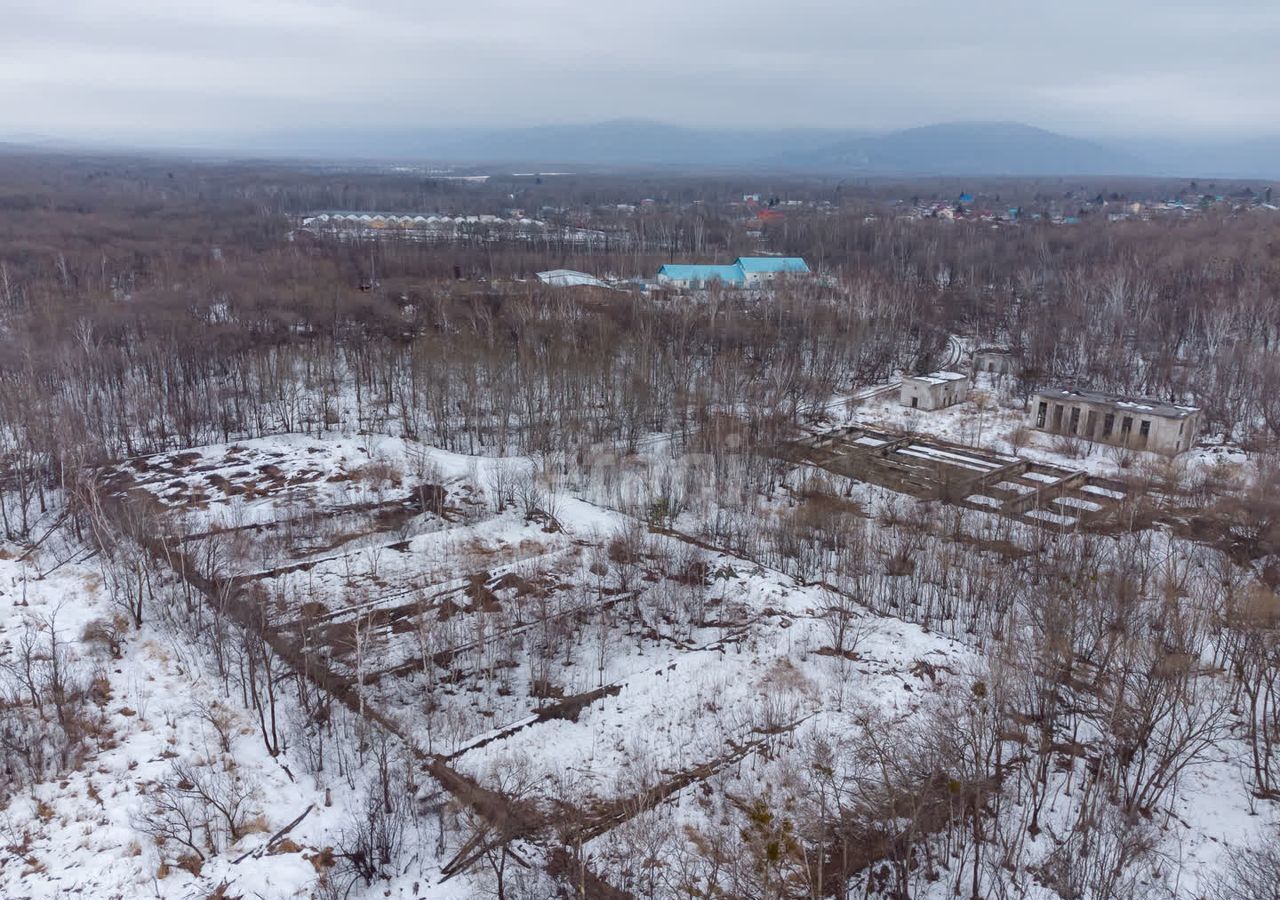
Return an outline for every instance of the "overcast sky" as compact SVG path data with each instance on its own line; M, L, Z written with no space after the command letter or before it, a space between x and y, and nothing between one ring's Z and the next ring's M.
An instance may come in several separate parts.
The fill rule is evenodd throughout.
M689 126L804 125L880 129L968 119L1014 120L1081 135L1247 136L1280 134L1280 0L877 0L249 0L0 0L0 133L151 141L318 128L383 128L560 123L641 116Z

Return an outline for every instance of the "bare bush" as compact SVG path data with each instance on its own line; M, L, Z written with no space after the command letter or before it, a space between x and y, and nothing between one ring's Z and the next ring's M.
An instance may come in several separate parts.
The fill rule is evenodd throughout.
M175 760L167 777L152 787L148 794L148 813L134 822L134 827L161 845L171 842L194 853L201 860L221 852L244 836L253 811L252 803L257 787L233 767L216 764L197 765Z

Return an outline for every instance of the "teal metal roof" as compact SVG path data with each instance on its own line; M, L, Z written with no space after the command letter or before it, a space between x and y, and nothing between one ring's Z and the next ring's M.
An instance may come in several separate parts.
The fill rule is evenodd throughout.
M748 275L793 273L802 274L811 272L803 258L793 257L741 257L732 265L664 264L658 272L658 278L695 284L705 284L717 280L726 284L745 285Z
M729 265L665 264L659 270L658 277L694 283L706 283L718 280L728 284L745 284L745 274L738 264Z
M739 257L738 264L745 273L808 273L810 269L804 259L796 257Z

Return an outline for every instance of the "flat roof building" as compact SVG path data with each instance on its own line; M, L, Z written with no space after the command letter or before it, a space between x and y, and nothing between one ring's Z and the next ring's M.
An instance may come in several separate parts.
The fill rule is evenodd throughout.
M557 269L535 273L540 282L559 287L585 286L598 287L609 287L603 281L589 274L573 270Z
M724 285L740 287L749 286L781 276L800 276L810 274L810 269L804 259L796 257L741 257L732 264L724 265L683 264L665 264L658 270L658 280L663 283L683 287L705 287L717 282Z
M975 351L973 355L973 369L975 373L981 372L990 374L1011 375L1021 375L1022 365L1020 357L1016 351L995 347L985 347Z
M742 286L746 284L746 278L741 268L736 264L730 265L670 264L663 265L659 270L657 278L660 282L683 287L702 287L717 283L734 286Z
M962 373L947 371L939 371L923 375L907 376L903 378L900 393L900 404L913 408L927 410L935 410L966 400L969 388L969 378Z
M807 275L811 272L804 259L796 257L740 257L736 263L742 270L747 283L752 284L762 280L767 280L780 275Z
M1029 424L1038 429L1057 434L1072 435L1096 442L1171 455L1190 449L1200 431L1201 411L1198 407L1178 405L1145 398L1133 398L1101 392L1077 390L1042 390L1033 397L1028 414Z

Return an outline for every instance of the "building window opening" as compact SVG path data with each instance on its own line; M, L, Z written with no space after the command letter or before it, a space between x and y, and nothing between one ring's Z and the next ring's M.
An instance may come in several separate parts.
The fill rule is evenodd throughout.
M1036 426L1039 428L1044 428L1046 420L1048 402L1040 401L1038 406Z

